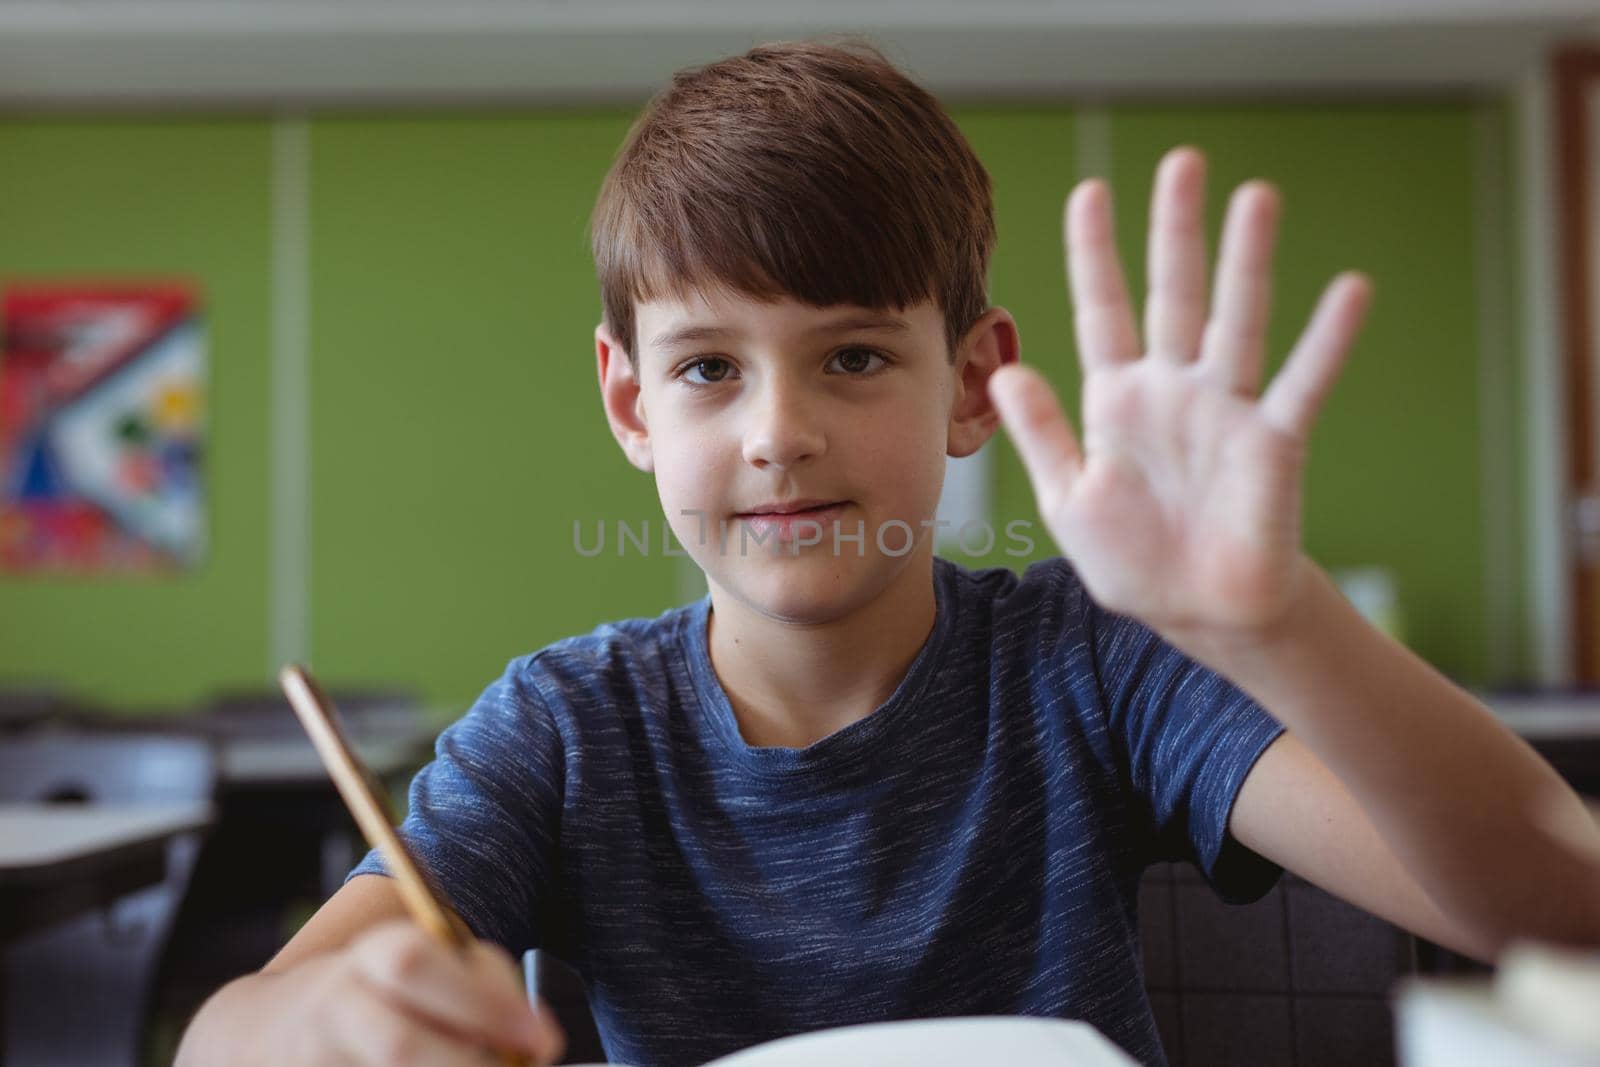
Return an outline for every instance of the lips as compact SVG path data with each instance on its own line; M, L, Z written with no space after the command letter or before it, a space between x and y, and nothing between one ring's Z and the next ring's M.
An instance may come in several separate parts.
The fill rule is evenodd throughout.
M834 501L812 498L807 498L794 501L765 503L747 511L736 513L742 517L762 515L796 515L801 513L820 510L837 505L842 505L845 501Z
M849 505L850 501L836 501L791 511L740 513L737 517L756 534L763 543L770 538L780 542L798 541L803 538L809 543L817 543Z

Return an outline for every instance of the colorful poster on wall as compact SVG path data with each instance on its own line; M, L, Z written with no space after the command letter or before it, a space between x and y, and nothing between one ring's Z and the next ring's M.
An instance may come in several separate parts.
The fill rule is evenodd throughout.
M172 284L10 284L0 292L4 342L0 355L0 570L15 572L160 572L192 567L202 558L206 537L200 469L206 346L195 290Z

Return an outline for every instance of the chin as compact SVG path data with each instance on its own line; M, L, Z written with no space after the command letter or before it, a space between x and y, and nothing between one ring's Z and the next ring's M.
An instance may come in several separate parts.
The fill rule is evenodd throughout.
M720 584L753 609L772 618L803 624L825 623L849 612L860 599L863 586L870 584L864 571L871 560L852 556L832 557L827 549L817 546L803 550L797 558L782 551L774 558L764 552L741 559L735 557L719 577Z

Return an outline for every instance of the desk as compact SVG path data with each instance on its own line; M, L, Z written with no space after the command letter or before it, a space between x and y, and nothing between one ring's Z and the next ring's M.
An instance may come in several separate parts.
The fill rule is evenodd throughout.
M99 715L78 717L76 728L102 732L126 731L170 733L200 737L209 742L218 755L218 791L225 796L233 790L299 789L313 787L333 795L332 783L316 751L289 706L281 698L265 701L258 707L228 711L135 716ZM414 769L428 760L439 726L412 705L367 708L341 715L347 737L376 777L388 781Z
M283 737L237 736L218 739L220 781L224 788L257 788L281 786L313 786L331 788L328 772L308 738L302 735ZM417 730L387 735L353 737L352 744L361 759L378 779L386 782L426 761L433 740L433 732L419 726Z
M210 825L213 811L205 804L152 806L0 804L0 946L21 935L107 903L128 892L159 882L166 873L165 846L174 836Z
M167 874L167 846L174 837L210 826L214 814L208 804L160 805L85 805L9 804L0 804L0 949L21 936L66 920L95 908L108 906L119 897L162 881ZM0 1035L4 1035L5 971L0 965ZM0 1064L6 1054L0 1047Z

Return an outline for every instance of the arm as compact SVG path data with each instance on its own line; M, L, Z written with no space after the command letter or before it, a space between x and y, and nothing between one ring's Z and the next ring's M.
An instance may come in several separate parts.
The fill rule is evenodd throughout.
M1233 813L1239 841L1336 894L1439 942L1491 963L1509 940L1520 937L1600 946L1600 878L1595 867L1531 821L1541 811L1562 819L1592 841L1599 836L1581 801L1551 767L1480 704L1400 645L1368 625L1319 571L1303 581L1301 596L1269 641L1242 643L1195 641L1195 652L1272 712L1291 732L1247 777Z
M1493 963L1499 946L1472 927L1446 914L1419 884L1353 796L1333 772L1292 733L1284 733L1260 758L1243 783L1230 816L1229 833L1240 843L1330 893L1405 930L1483 963Z
M1445 915L1412 877L1338 778L1294 734L1285 732L1261 756L1241 786L1230 816L1228 832L1246 847L1330 893L1401 928L1460 953L1485 962L1493 958L1491 948L1470 929Z
M1270 185L1252 181L1234 192L1224 225L1215 290L1208 308L1203 242L1203 158L1180 148L1162 160L1154 193L1143 356L1112 234L1109 193L1097 180L1081 184L1067 204L1067 252L1079 352L1084 368L1084 448L1045 380L1024 365L994 370L989 389L1026 467L1046 525L1096 601L1109 611L1136 617L1174 646L1235 683L1288 727L1297 740L1253 774L1257 781L1240 796L1241 840L1309 877L1332 880L1348 898L1373 899L1353 883L1355 869L1376 870L1389 886L1411 886L1404 914L1416 923L1448 923L1456 942L1490 958L1513 936L1600 944L1600 847L1600 832L1555 773L1483 708L1416 657L1366 624L1300 549L1300 498L1305 449L1318 410L1339 372L1370 300L1370 282L1354 273L1333 280L1281 370L1261 389L1278 200ZM1332 777L1298 781L1312 759Z

